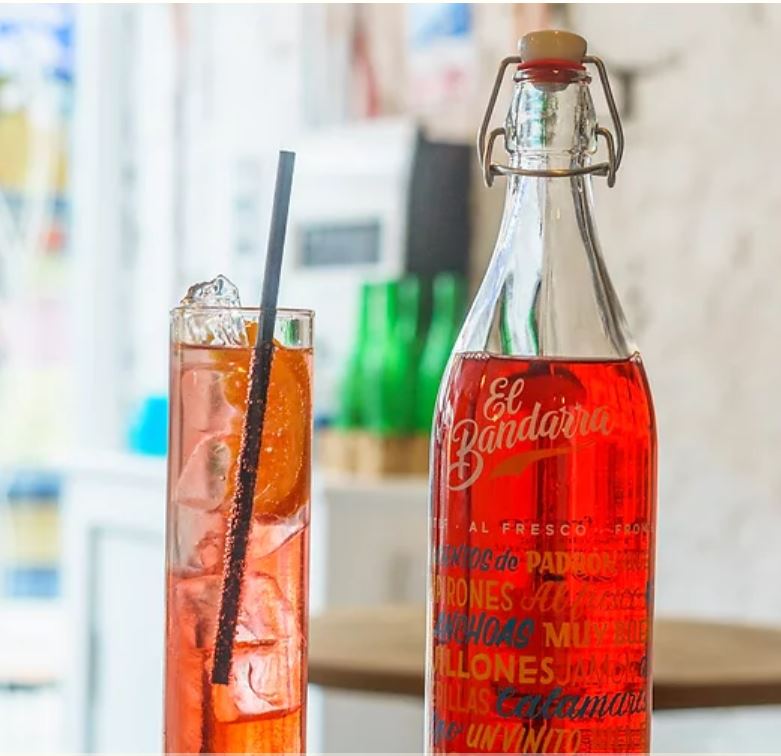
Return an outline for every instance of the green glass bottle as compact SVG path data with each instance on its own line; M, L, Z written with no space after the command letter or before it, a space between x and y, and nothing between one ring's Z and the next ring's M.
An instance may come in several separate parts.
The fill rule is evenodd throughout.
M460 329L464 312L465 292L464 280L459 276L451 273L441 273L433 281L433 303L431 321L421 356L417 376L414 428L419 432L426 434L430 432L440 382Z
M401 357L398 353L394 332L397 320L397 281L370 285L369 291L368 314L368 328L365 358L364 411L367 428L378 435L393 435L399 432L399 418L397 388L399 381L398 377L401 371Z
M341 387L339 411L337 417L337 427L344 429L360 429L366 426L364 389L365 383L365 369L369 314L370 285L365 283L360 290L358 319L356 336L352 351L348 360L347 367Z
M375 284L369 290L369 320L365 358L366 365L364 390L367 427L376 434L386 436L403 436L411 431L414 419L414 395L417 358L417 303L419 299L419 285L405 280Z
M415 426L416 396L418 364L423 345L420 324L421 298L421 284L417 277L408 277L401 280L398 287L398 318L395 336L398 342L401 361L398 390L401 398L399 409L401 415L399 423L401 431L405 434L412 433Z

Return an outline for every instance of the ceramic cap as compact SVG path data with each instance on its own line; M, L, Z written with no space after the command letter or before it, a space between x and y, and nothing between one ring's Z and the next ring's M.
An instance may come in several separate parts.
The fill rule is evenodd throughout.
M520 55L524 62L546 59L566 60L579 63L581 62L586 53L587 43L583 37L570 32L559 30L542 30L528 33L522 37L518 45Z

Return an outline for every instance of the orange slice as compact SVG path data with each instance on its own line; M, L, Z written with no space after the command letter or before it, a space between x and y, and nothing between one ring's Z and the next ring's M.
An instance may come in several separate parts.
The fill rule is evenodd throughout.
M306 500L309 485L310 429L311 418L310 397L309 352L305 350L286 348L275 342L260 452L258 476L254 500L254 512L256 516L268 515L286 517L294 513ZM223 374L223 390L226 400L239 411L236 432L228 442L233 461L229 476L229 496L231 500L235 489L235 479L240 450L241 428L246 408L249 372L252 349L225 348L215 351L215 361ZM249 343L254 343L256 330L255 324L248 324Z

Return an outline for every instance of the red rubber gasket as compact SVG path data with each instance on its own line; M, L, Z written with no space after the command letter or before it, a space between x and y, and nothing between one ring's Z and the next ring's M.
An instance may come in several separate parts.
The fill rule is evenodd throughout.
M518 69L523 70L540 68L574 70L585 70L585 66L574 61L563 59L552 59L540 59L529 61L519 64Z

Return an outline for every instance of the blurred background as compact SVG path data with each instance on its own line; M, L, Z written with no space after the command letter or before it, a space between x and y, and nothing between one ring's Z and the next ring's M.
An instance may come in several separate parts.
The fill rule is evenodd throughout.
M606 60L620 105L628 147L615 190L596 180L598 220L606 260L650 373L660 432L657 614L780 625L781 423L772 398L780 380L781 175L771 168L781 111L781 90L775 84L781 9L768 5L206 5L4 6L0 11L0 751L155 751L160 747L168 311L191 283L223 273L239 285L245 304L257 303L277 151L281 146L299 152L281 303L317 310L316 423L318 430L313 527L312 607L423 601L426 509L425 448L432 397L467 302L490 256L503 200L503 184L483 189L472 144L498 64L525 31L552 25L577 31ZM402 751L421 747L422 706L418 699L314 690L309 743L313 750ZM766 708L660 713L655 722L658 751L776 751L781 741L781 710ZM392 355L401 355L400 388L413 386L416 403L390 409L352 389ZM377 569L359 576L353 564L371 558Z

